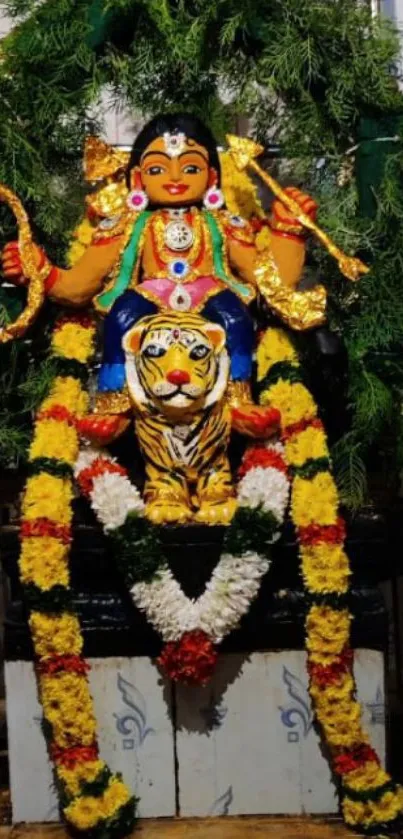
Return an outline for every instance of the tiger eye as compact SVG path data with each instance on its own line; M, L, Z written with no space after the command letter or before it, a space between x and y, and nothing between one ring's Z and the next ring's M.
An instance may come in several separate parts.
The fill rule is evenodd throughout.
M161 346L150 344L145 349L143 354L147 357L156 358L161 357L166 354L166 349Z
M204 345L198 345L192 349L189 355L192 360L197 360L205 358L208 354L209 353L209 349Z

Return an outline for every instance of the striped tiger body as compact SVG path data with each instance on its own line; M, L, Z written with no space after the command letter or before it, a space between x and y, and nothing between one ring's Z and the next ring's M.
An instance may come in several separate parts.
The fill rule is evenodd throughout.
M154 315L143 319L125 335L123 343L126 356L126 375L129 393L135 409L136 434L144 457L146 473L145 497L148 517L157 522L182 522L192 519L209 523L228 523L235 509L231 474L227 454L231 425L230 411L224 398L228 379L229 361L225 346L225 332L220 326L207 322L197 314L172 312Z

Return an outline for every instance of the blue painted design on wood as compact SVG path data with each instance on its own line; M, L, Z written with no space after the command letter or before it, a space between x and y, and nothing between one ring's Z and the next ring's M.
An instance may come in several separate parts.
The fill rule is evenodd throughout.
M293 743L299 742L300 736L307 737L312 728L314 718L309 693L307 688L300 679L284 667L283 670L283 681L287 688L287 693L291 698L292 702L285 706L280 706L281 717L281 721L286 728L294 730L288 733L288 742Z
M370 725L384 725L385 721L385 701L381 685L378 685L374 701L366 704L366 706L370 712Z
M215 801L211 809L208 814L210 816L225 816L229 814L229 810L232 803L234 799L232 786L229 786L226 792Z
M115 713L113 715L116 720L116 727L119 734L123 735L122 745L124 750L128 750L138 748L142 745L149 734L155 734L155 730L151 727L147 726L147 706L143 695L135 686L125 679L118 672L117 681L117 686L122 698L124 705L129 709L129 712Z

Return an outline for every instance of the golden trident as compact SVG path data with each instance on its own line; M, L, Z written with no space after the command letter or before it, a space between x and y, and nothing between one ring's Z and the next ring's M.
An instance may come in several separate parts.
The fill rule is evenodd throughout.
M271 190L274 194L303 226L313 232L328 251L337 261L342 274L351 281L357 281L361 275L366 273L370 270L360 259L348 256L342 251L337 246L325 232L302 210L298 203L283 190L276 180L259 166L255 159L263 153L264 147L249 139L228 134L227 139L231 155L237 168L241 171L248 167L256 173Z

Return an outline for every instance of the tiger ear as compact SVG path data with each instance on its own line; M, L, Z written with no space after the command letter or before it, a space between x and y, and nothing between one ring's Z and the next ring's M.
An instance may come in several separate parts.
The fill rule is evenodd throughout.
M203 330L206 336L212 343L217 355L221 352L225 346L226 340L226 334L223 328L217 324L206 322L203 327Z
M137 353L140 347L141 341L144 331L144 325L138 324L130 329L124 336L122 343L123 348L126 352L131 353Z

